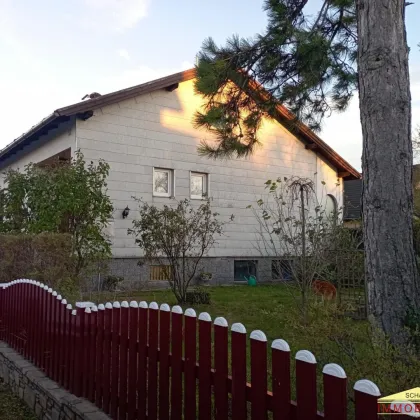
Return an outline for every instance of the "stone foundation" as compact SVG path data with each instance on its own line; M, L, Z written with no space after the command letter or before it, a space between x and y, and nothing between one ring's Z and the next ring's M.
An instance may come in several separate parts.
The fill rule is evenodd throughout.
M271 265L272 258L242 257L206 257L201 262L199 270L197 270L197 283L200 272L208 272L213 274L210 284L217 285L240 284L245 282L235 281L234 276L234 260L250 260L257 261L257 281L261 283L272 282ZM110 264L110 274L118 276L124 277L125 288L138 289L145 288L149 289L156 288L163 288L167 287L167 281L160 281L150 280L150 269L149 265L138 258L113 258ZM139 260L144 264L138 265Z
M112 420L108 416L87 400L77 397L60 387L57 383L46 377L44 373L25 359L11 348L5 343L0 341L0 378L10 387L11 391L22 399L35 414L39 418L45 420Z

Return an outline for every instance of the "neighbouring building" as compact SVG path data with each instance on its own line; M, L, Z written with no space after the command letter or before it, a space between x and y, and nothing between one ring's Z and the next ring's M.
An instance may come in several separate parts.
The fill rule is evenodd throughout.
M121 275L130 282L161 281L161 269L144 265L139 267L140 250L126 233L137 213L133 196L141 197L151 203L168 203L171 197L196 199L207 193L213 200L213 207L224 219L234 214L235 218L205 261L205 271L212 272L215 284L242 281L244 272L254 272L259 280L271 280L274 275L271 258L259 256L254 247L256 221L247 206L257 200L264 191L266 180L294 176L312 178L318 191L327 193L329 210L334 211L343 205L343 180L356 180L361 177L357 171L305 125L299 124L290 131L285 126L293 117L285 107L279 106L277 120L267 119L261 128L262 147L249 159L214 161L197 155L197 145L204 139L212 140L208 131L195 129L192 122L195 111L202 105L202 98L194 93L194 70L188 70L130 88L103 95L92 95L92 98L57 110L0 151L0 171L10 168L21 169L29 162L42 162L56 159L69 160L79 148L88 162L102 158L110 164L109 193L114 205L113 219L108 231L112 241L113 260L111 267L114 274ZM127 205L130 209L128 217L123 218L122 214Z

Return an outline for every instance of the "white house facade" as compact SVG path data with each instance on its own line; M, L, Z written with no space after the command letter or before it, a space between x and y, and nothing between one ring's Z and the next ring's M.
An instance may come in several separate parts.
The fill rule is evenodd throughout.
M266 180L281 177L299 176L313 179L319 196L330 196L330 206L341 206L343 199L343 179L357 179L361 175L305 126L301 125L298 130L289 131L279 120L266 119L259 135L262 145L252 158L220 161L199 157L197 147L203 139L211 140L211 133L194 128L192 122L194 114L202 105L202 98L194 93L194 69L131 88L94 98L57 110L0 152L0 171L10 168L21 169L29 162L41 162L51 158L69 159L80 148L87 161L104 160L109 163L108 193L114 204L114 213L108 232L112 241L112 271L133 283L158 280L147 265L138 266L141 252L127 232L137 214L134 196L151 203L168 203L174 198L178 200L189 198L199 201L204 193L212 198L212 206L222 219L228 219L233 213L235 220L226 226L225 232L204 262L204 270L212 273L214 283L225 283L243 280L243 268L253 264L258 279L271 280L271 258L257 254L255 245L257 222L247 206L256 202L264 192ZM128 206L130 210L128 217L123 217L123 211ZM285 120L289 117L286 110L282 108Z

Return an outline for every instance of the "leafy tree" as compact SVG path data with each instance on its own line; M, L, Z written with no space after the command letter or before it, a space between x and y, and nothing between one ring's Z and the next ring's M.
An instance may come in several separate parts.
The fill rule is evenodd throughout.
M218 213L212 212L210 199L206 199L199 207L193 207L190 200L186 199L179 202L173 207L166 205L160 208L140 200L139 218L133 221L133 228L129 230L129 234L133 235L138 246L143 250L145 258L152 263L168 266L168 280L171 288L179 303L186 303L187 292L188 288L198 272L200 262L216 242L216 236L222 235L224 223L217 219Z
M360 113L363 135L363 215L367 279L370 311L373 318L395 343L403 339L405 313L408 307L418 307L419 282L413 246L412 216L413 210L412 177L411 110L408 67L408 50L404 23L405 1L359 0L324 0L314 17L305 12L309 0L266 0L264 6L268 16L268 26L264 33L248 40L235 35L221 48L210 38L204 42L197 68L196 91L205 97L205 106L195 117L196 126L206 128L214 134L215 142L202 142L198 150L200 154L213 158L237 158L250 156L261 143L257 133L263 118L277 117L277 104L284 104L296 115L296 121L303 121L312 129L319 130L323 118L334 111L344 111L357 88L360 99Z
M38 234L45 232L70 234L72 240L72 248L74 255L74 275L77 277L88 269L95 262L111 256L110 242L105 234L104 230L112 217L113 207L106 191L106 181L109 171L109 165L101 159L96 166L93 162L86 164L82 153L77 151L75 156L70 163L66 164L61 163L47 167L41 167L33 162L26 166L24 171L10 170L5 173L5 187L0 190L2 201L0 208L0 232L17 234L22 233Z

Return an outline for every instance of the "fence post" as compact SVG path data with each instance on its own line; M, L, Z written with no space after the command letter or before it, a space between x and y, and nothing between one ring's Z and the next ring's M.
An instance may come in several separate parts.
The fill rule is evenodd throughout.
M212 406L211 401L212 397L211 388L211 383L212 351L211 353L212 343L211 334L212 330L211 317L207 312L203 312L198 316L199 322L199 419L210 420L212 417Z
M88 339L89 341L89 374L88 391L87 398L93 403L95 403L95 391L97 378L96 377L96 368L97 354L98 350L96 341L97 333L97 325L98 309L96 305L91 307L91 315L89 316L90 320L89 326L90 326ZM102 343L99 344L102 345Z
M214 322L214 363L215 369L214 382L215 404L215 416L216 420L227 420L229 411L228 406L228 390L227 386L228 368L228 324L226 319L222 317L217 317Z
M138 331L138 314L139 316L138 304L135 300L130 302L129 331L129 346L128 350L129 354L128 359L128 395L127 410L128 420L136 420L136 409L137 373L137 353Z
M113 419L117 419L118 412L119 394L118 396L119 366L119 349L120 329L121 304L117 301L113 303L112 318L112 338L111 361L111 374L112 378L110 392L111 390L110 403L110 414Z
M316 358L312 353L306 350L299 350L295 356L296 362L296 385L297 407L297 420L315 420L317 415L317 395L316 372Z
M43 309L41 305L42 301L41 283L37 281L35 286L34 307L34 332L33 330L34 338L34 364L41 368L41 330L43 329L42 320L42 311Z
M27 308L28 324L27 337L28 337L26 358L31 361L33 361L33 356L34 350L33 352L34 340L34 317L35 313L34 312L35 308L34 301L34 294L35 288L34 284L35 282L31 280L28 280L28 299Z
M171 405L171 420L180 420L182 417L182 365L183 329L183 323L182 308L177 305L172 307L171 322L172 335L171 338L171 349L172 353L171 362Z
M163 304L160 306L159 333L159 410L159 420L169 420L169 381L170 375L169 364L170 342L170 308L168 304Z
M336 364L326 364L323 369L324 395L324 417L328 420L347 420L347 377L343 368Z
M380 396L380 391L378 387L372 382L368 380L364 379L356 382L354 386L355 400L355 420L371 420L377 419L378 415L378 403L377 401Z
M65 362L66 340L66 334L67 320L66 316L67 312L66 308L67 304L67 299L60 299L60 320L59 327L60 343L58 359L58 381L62 387L64 384L64 370Z
M273 413L273 420L289 419L291 415L291 395L290 372L290 348L287 342L282 339L277 339L272 342L272 371Z
M234 323L231 328L231 342L232 376L232 411L234 419L243 419L247 418L246 386L246 330L243 324L239 323Z
M73 309L71 312L71 338L70 336L71 343L71 352L69 360L72 363L69 363L69 391L77 396L76 392L78 388L77 380L75 373L77 365L77 361L80 352L77 346L78 344L78 324L80 321L80 314L78 317L77 309Z
M74 394L79 397L83 396L83 389L84 379L86 372L84 372L84 348L85 320L85 314L83 309L78 308L76 312L75 340L75 366L73 374L74 376Z
M61 302L61 295L60 297L60 301L58 300L59 294L55 291L52 292L53 301L52 334L52 357L51 355L52 363L52 374L51 379L58 382L59 355L60 345L59 327L60 327L59 321Z
M148 367L147 371L148 379L148 386L147 390L148 396L148 406L147 411L149 420L156 420L158 412L157 413L158 393L157 385L158 371L158 331L159 327L158 320L159 313L158 312L158 306L156 302L151 302L149 306L149 333L148 344L149 342L148 351Z
M265 334L259 330L255 330L250 334L251 344L251 417L257 419L267 419L267 403L266 405L267 397L267 339Z
M96 386L95 395L95 404L98 408L102 409L103 383L103 372L107 367L103 364L104 356L104 346L105 342L104 337L104 325L105 307L102 303L98 305L97 326L97 333L96 350L97 354L95 375L96 379L95 382Z
M129 318L129 305L127 301L123 301L121 304L121 316L120 339L120 358L119 375L120 379L119 381L120 385L119 392L119 414L118 418L125 420L127 415L127 396L128 362L128 342L129 324L128 326Z
M190 308L184 312L185 324L185 346L184 391L184 416L185 420L194 420L196 417L196 377L195 373L196 365L196 335L197 331L196 318L196 312Z
M112 343L111 339L112 319L113 305L108 301L105 306L104 323L104 337L103 360L103 366L104 368L102 378L103 376L103 411L109 414L110 410L110 405L111 367L111 351Z
M55 297L52 296L52 288L48 288L48 285L46 291L46 309L47 313L46 318L47 322L46 323L46 339L45 362L45 368L47 376L51 377L52 367L52 352L53 340L52 333L53 319L52 321L53 315L53 302L55 301Z
M72 368L72 362L74 355L73 349L72 330L72 305L68 303L65 307L65 316L64 314L65 322L64 326L65 328L64 352L63 375L63 385L65 389L70 390L70 372Z
M147 302L141 301L139 304L139 343L138 366L138 420L146 419L147 384L147 375L148 369L147 365L148 327L148 307Z

